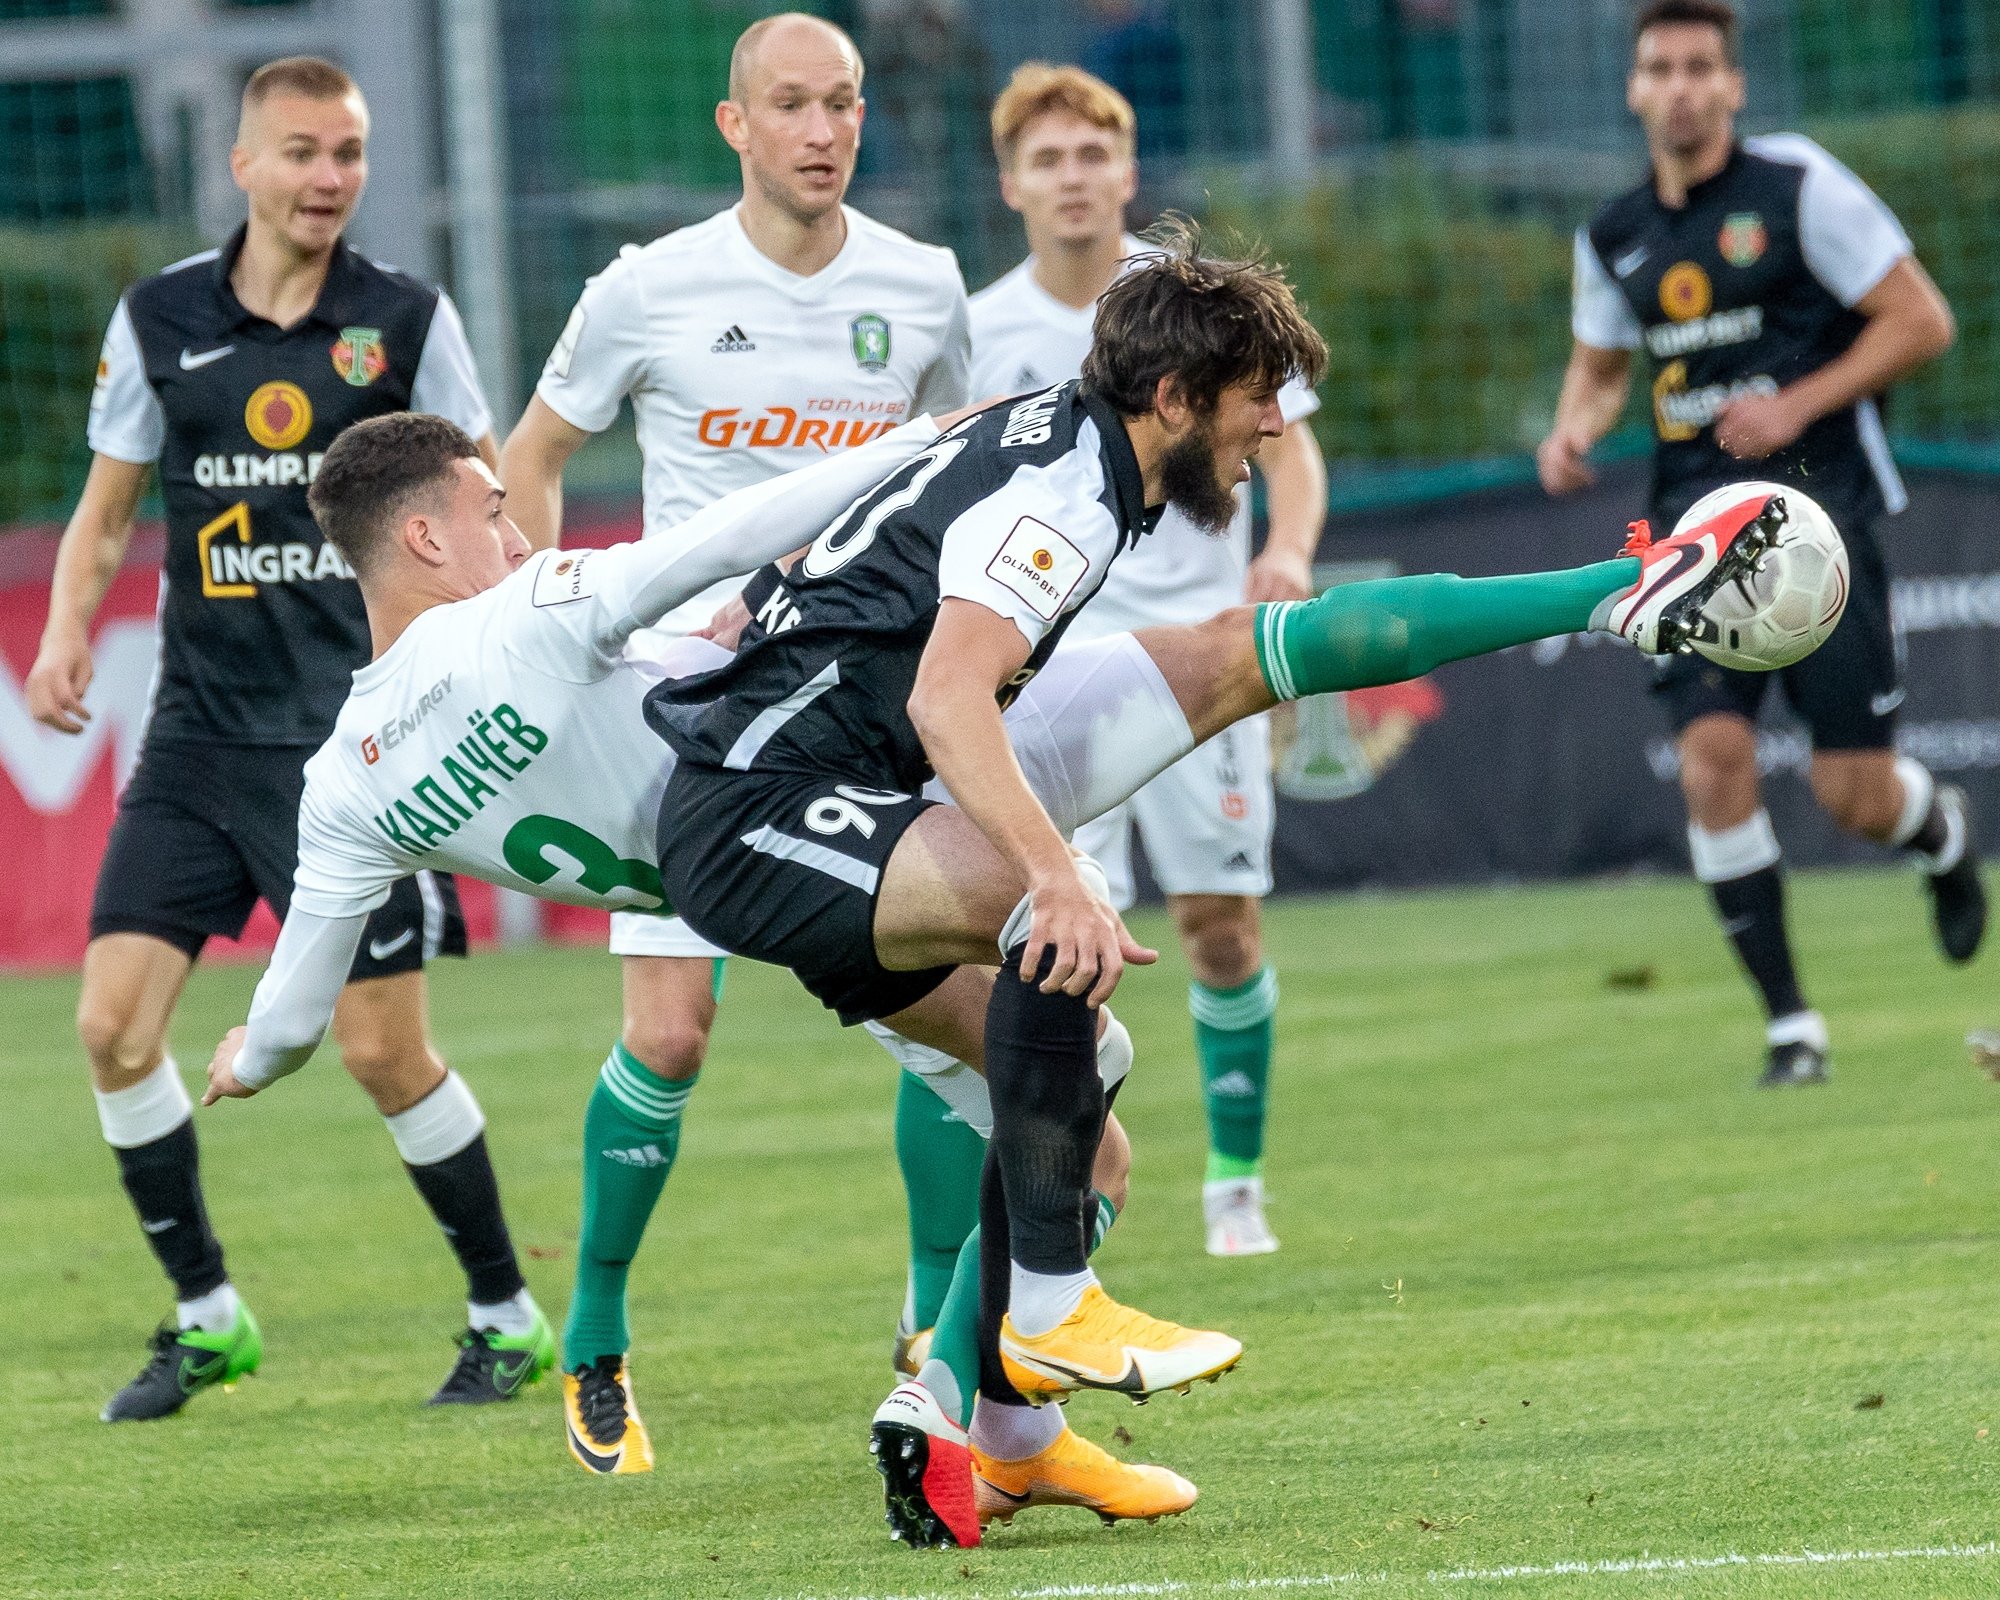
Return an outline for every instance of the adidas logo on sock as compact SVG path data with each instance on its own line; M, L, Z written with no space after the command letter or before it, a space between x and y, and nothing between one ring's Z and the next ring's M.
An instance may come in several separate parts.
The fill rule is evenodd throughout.
M626 1166L646 1168L668 1166L668 1159L654 1143L642 1147L624 1148L606 1148L601 1153L605 1158Z
M1239 1069L1223 1074L1205 1086L1208 1094L1227 1098L1255 1098L1259 1092L1258 1087L1248 1074Z
M758 347L748 337L739 325L731 325L716 340L710 347L712 353L736 353L753 351Z

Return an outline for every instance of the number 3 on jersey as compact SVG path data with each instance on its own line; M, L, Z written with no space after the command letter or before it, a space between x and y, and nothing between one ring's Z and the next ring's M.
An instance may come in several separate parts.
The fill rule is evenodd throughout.
M608 910L671 914L657 866L647 861L619 857L602 839L561 818L538 814L525 817L511 827L502 843L506 864L523 879L534 885L572 886L599 897Z

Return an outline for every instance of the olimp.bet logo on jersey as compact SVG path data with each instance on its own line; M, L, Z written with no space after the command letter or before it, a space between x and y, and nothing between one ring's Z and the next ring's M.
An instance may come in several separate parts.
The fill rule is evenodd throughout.
M1714 423L1731 402L1744 396L1776 394L1779 385L1769 375L1761 374L1690 389L1685 353L1751 341L1764 331L1761 305L1710 314L1714 297L1710 276L1699 263L1682 260L1664 274L1659 287L1660 306L1671 322L1648 327L1645 340L1650 354L1663 362L1653 384L1656 434L1664 442L1688 442ZM1725 230L1725 253L1731 243L1752 262L1764 249L1761 220L1748 214L1732 218Z
M319 582L328 579L353 580L354 572L331 544L299 541L257 544L251 506L239 499L195 533L203 596L215 599L255 599L261 585ZM261 384L251 395L244 409L244 429L264 453L207 454L195 458L194 477L204 489L310 485L324 453L299 454L294 448L312 432L313 412L309 398L299 386L282 380Z

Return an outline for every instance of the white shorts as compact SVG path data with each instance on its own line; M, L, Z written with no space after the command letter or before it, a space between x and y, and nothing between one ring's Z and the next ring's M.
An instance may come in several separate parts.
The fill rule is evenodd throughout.
M729 953L701 938L680 917L664 917L642 913L613 911L610 916L609 950L614 955L706 959L724 958Z
M1113 904L1123 911L1135 897L1131 858L1131 831L1137 824L1155 879L1167 894L1267 895L1271 889L1270 853L1274 816L1268 720L1261 715L1225 729L1140 788L1128 801L1077 829L1073 842L1102 865L1111 886Z

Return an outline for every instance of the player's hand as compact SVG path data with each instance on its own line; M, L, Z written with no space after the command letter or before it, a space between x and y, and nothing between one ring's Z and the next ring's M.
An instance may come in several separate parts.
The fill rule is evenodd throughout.
M1040 986L1042 992L1084 995L1093 1009L1110 998L1127 964L1149 964L1157 960L1157 952L1135 943L1114 909L1092 892L1073 865L1033 887L1033 915L1022 964L1022 981L1030 981L1041 966L1045 951L1054 950L1054 958Z
M1587 458L1592 442L1575 431L1558 427L1543 440L1535 452L1538 476L1544 491L1553 496L1565 495L1593 485L1598 479Z
M1717 443L1732 457L1742 460L1759 460L1795 442L1808 423L1784 391L1774 395L1747 395L1734 400L1724 409L1716 425Z
M740 593L723 604L706 626L696 632L695 637L712 640L732 652L737 649L743 631L751 619L751 614Z
M1246 574L1245 601L1251 604L1305 600L1314 596L1310 561L1295 551L1267 549L1250 563Z
M246 1099L259 1092L256 1088L244 1085L235 1076L234 1067L247 1036L247 1027L239 1025L228 1032L218 1046L208 1068L208 1085L200 1104L205 1107L224 1097Z
M37 722L72 736L81 732L92 717L82 700L94 675L94 662L87 638L81 635L45 636L26 681L26 694L29 710Z

